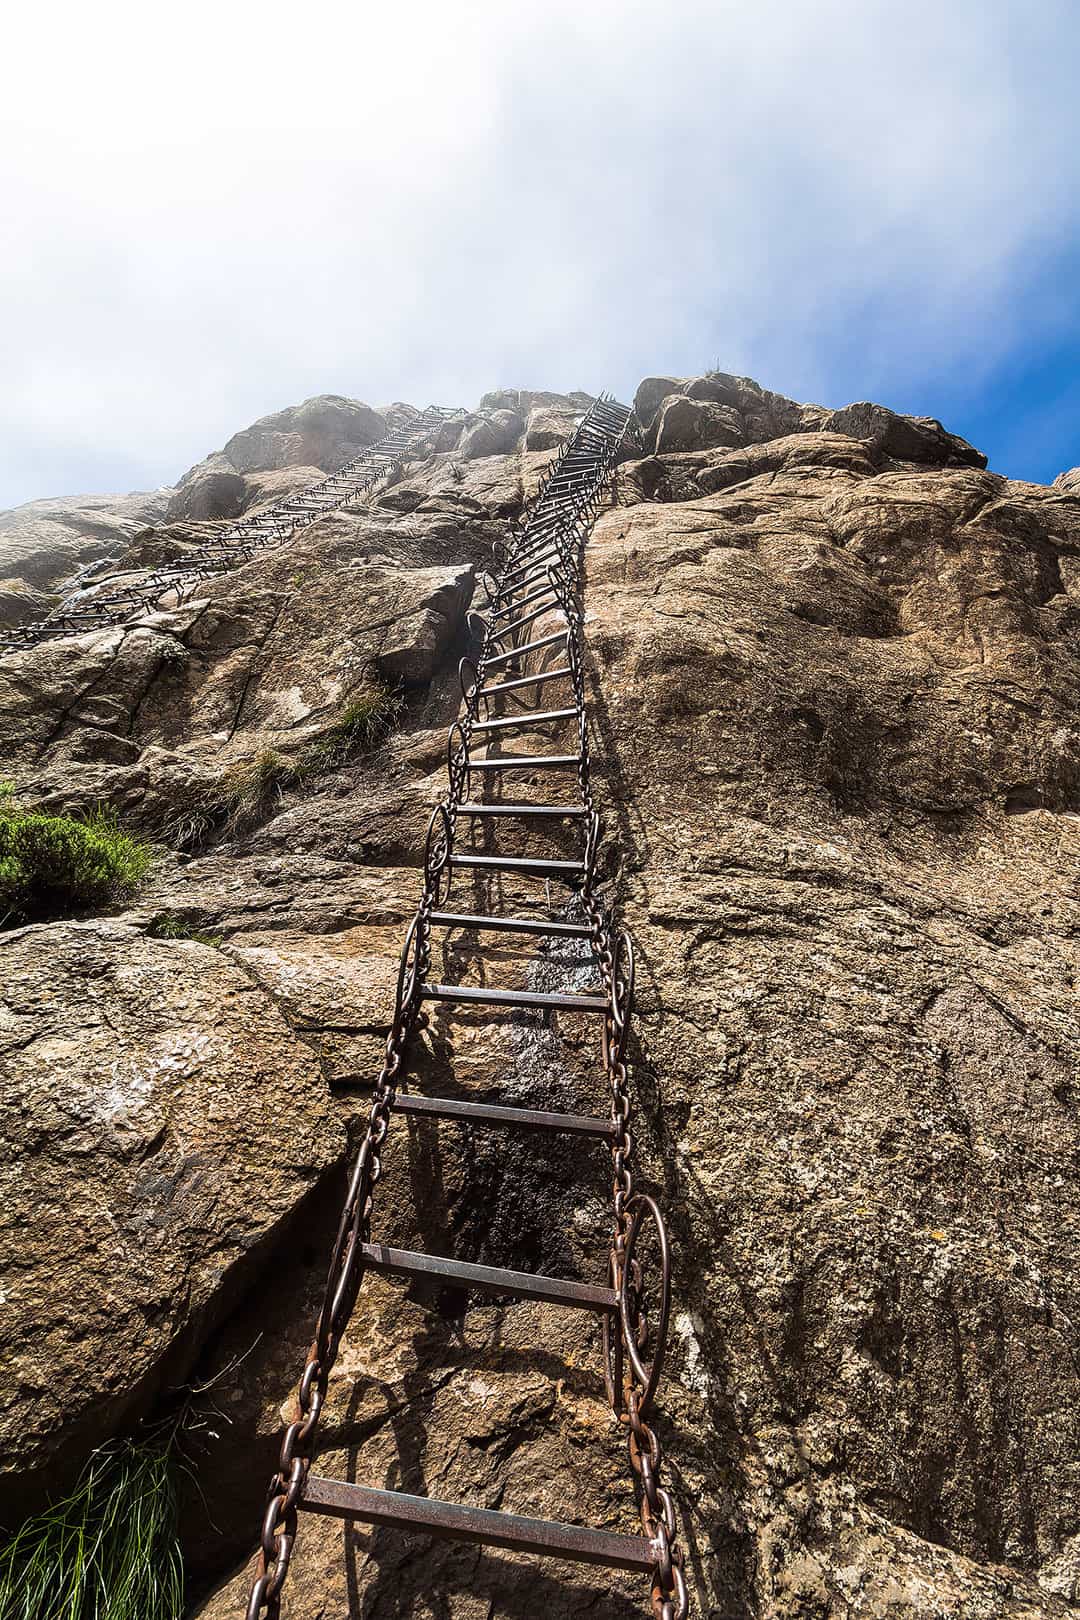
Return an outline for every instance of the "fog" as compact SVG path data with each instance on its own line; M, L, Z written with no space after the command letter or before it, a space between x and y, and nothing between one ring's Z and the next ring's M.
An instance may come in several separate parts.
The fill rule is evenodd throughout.
M305 5L26 7L8 21L0 170L8 244L0 259L0 507L38 496L166 483L255 417L319 392L341 392L372 402L471 403L493 386L610 389L626 398L646 372L693 373L716 364L798 397L834 405L865 396L936 415L971 437L1007 418L991 450L1002 471L1042 476L1080 459L1072 414L1050 408L1055 358L1076 341L1080 126L1075 96L1080 14L1068 4L758 0L754 3L427 4L376 9L317 2ZM1039 384L1023 369L1028 356L1047 356Z

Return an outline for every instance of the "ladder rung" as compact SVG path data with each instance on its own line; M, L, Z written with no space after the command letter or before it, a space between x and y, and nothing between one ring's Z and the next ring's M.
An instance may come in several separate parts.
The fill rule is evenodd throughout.
M492 613L492 620L505 618L542 599L556 596L556 592L552 584L548 583L523 598L519 601Z
M432 1277L448 1283L457 1283L483 1293L512 1294L522 1298L605 1312L616 1309L618 1297L613 1289L568 1281L562 1279L457 1261L447 1257L397 1249L374 1243L363 1243L362 1252L366 1263L378 1271L395 1275Z
M499 586L502 591L520 588L523 583L546 575L548 569L556 564L562 565L566 562L568 554L564 544L564 536L560 525L557 524L514 552L513 556L507 559L504 574Z
M521 768L550 768L578 766L580 755L575 755L529 756L506 756L500 759L469 760L470 769L495 770Z
M530 557L511 568L503 575L502 590L506 589L517 575L527 575L533 570L539 570L542 565L546 573L546 566L553 561L561 560L561 554L557 548L549 548L547 552L540 556Z
M490 698L501 692L516 690L535 685L539 685L555 679L572 676L572 669L568 666L562 666L553 670L534 675L517 677L505 682L497 683L490 687L485 687L482 682L478 690L486 697Z
M557 600L543 605L491 635L490 640L494 643L526 627L549 613L565 611Z
M555 859L464 854L452 854L449 858L452 867L485 871L513 871L538 875L577 878L585 872L585 863L581 861Z
M508 663L533 651L553 645L568 638L569 627L534 641L523 644L506 652L484 659L485 670Z
M405 1113L460 1120L466 1123L486 1124L531 1130L545 1130L605 1138L611 1135L611 1122L598 1117L554 1112L537 1111L477 1102L399 1092L394 1099L394 1110Z
M542 553L524 557L517 561L507 561L500 583L500 596L518 590L536 581L544 580L545 584L550 584L547 571L555 564L562 564L566 559L557 547L548 546Z
M478 816L510 816L556 818L576 818L585 816L588 811L582 806L540 805L526 804L462 802L457 808L459 814Z
M479 930L521 933L555 937L578 938L588 938L592 934L589 925L552 920L481 914L462 914L436 911L431 914L430 921L433 925L451 928L471 928Z
M555 710L531 712L525 711L518 715L503 717L492 720L476 721L473 726L474 732L519 727L525 725L546 723L575 718L578 711L573 707Z
M421 998L426 1000L527 1008L559 1009L605 1013L609 1007L609 1000L601 995L583 995L490 989L483 987L423 983L420 987Z
M433 1536L615 1568L651 1571L659 1561L657 1546L642 1536L622 1534L470 1507L394 1491L377 1490L347 1482L309 1475L298 1507L313 1513L425 1533Z

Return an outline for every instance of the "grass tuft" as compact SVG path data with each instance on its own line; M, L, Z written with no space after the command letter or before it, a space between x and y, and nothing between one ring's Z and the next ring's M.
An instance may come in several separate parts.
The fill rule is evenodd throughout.
M148 872L153 854L146 844L120 828L115 812L100 807L82 819L26 810L17 805L11 783L0 784L0 924L66 915L128 898Z
M240 836L268 819L282 802L284 789L303 785L311 776L340 767L372 751L391 731L406 707L403 695L370 679L361 684L328 730L297 759L270 747L224 770L215 782L172 816L165 829L166 840L181 850L201 849L215 836Z
M301 783L306 773L305 766L273 748L265 748L250 758L231 765L210 785L204 788L193 801L179 809L165 825L165 838L178 849L193 850L204 847L214 835L240 836L268 818L282 800L283 788ZM177 934L160 937L196 937Z
M406 706L402 693L369 681L357 689L336 721L309 754L312 768L335 768L371 751L390 733Z
M207 807L221 815L227 831L242 832L266 817L281 802L283 789L298 784L304 777L304 768L297 761L272 748L264 748L251 758L230 767L223 773L210 796Z
M0 1547L0 1620L180 1620L183 1612L183 1571L177 1536L177 1508L171 1436L112 1443L93 1452L72 1494L31 1518Z
M224 937L223 933L211 933L200 930L196 921L177 914L163 914L152 921L149 930L151 937L167 940L190 940L216 948L222 944Z

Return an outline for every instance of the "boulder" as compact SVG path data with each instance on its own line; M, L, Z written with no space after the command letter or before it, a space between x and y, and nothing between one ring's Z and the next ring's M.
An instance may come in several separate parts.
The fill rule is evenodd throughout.
M821 431L782 436L762 443L749 444L745 449L720 451L700 460L695 482L703 493L710 494L765 474L797 469L831 469L861 477L871 477L877 469L867 442L840 434Z
M668 377L650 377L643 380L636 391L634 398L634 412L640 427L646 432L653 427L659 414L661 405L670 396L683 393L687 379Z
M525 430L525 448L527 452L536 452L557 450L571 434L580 418L580 413L544 405L538 405L529 410Z
M190 521L196 522L234 519L242 513L247 494L246 481L224 454L219 452L211 456L183 476L169 502L165 514L165 520L170 523Z
M482 396L479 405L480 411L510 410L525 416L533 409L542 407L555 409L581 411L588 408L594 396L580 391L562 394L545 391L514 389L505 389L491 392Z
M298 465L319 467L325 474L334 471L388 431L386 420L364 403L330 394L309 399L302 404L268 415L228 440L221 454L241 473Z
M465 430L460 442L459 452L463 461L508 453L515 447L522 433L524 425L523 419L517 411L508 409L498 409L482 417Z
M164 1387L182 1383L212 1329L262 1271L307 1198L344 1151L341 1127L329 1112L318 1064L250 976L206 944L150 939L134 928L111 920L24 928L0 936L0 1047L3 1051L4 1180L0 1241L5 1257L0 1337L7 1375L0 1401L0 1523L8 1524L45 1490L68 1485L91 1447L135 1422Z
M104 557L121 554L145 528L163 520L174 491L166 487L146 494L86 496L38 500L0 514L0 588L8 598L5 622L11 623L36 616L46 604L43 597L56 591L79 570Z
M987 458L963 439L947 432L936 419L899 415L882 406L866 402L859 402L830 413L823 424L825 431L868 440L879 453L897 460L933 466L968 466L985 469Z
M656 453L740 445L744 440L743 428L737 411L730 406L673 394L662 403L656 425Z

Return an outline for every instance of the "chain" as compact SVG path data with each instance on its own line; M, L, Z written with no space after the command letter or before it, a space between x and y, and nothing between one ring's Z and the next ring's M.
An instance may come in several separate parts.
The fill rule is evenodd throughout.
M629 1458L637 1482L642 1530L656 1553L651 1603L655 1620L687 1620L688 1599L672 1495L661 1485L662 1447L647 1418L661 1372L670 1298L670 1264L664 1222L654 1199L635 1191L627 1046L634 990L633 950L628 933L618 932L595 887L600 824L591 785L583 652L582 568L585 543L630 426L630 412L601 397L593 405L542 479L527 522L496 549L496 590L483 580L489 606L500 619L516 610L513 599L523 590L530 596L543 577L566 621L566 651L578 722L577 782L586 816L585 860L580 897L608 1004L603 1031L603 1060L610 1090L613 1221L610 1267L619 1320L604 1319L604 1374L613 1410L627 1426ZM446 897L459 809L470 792L470 746L478 720L484 677L495 658L522 646L529 629L518 618L500 632L494 619L486 624L479 658L460 662L463 712L450 728L447 747L448 793L432 814L425 846L423 895L402 947L393 1022L339 1223L320 1314L267 1497L256 1577L248 1603L247 1620L279 1620L281 1591L292 1556L300 1500L308 1477L329 1380L363 1277L363 1245L367 1240L385 1140L408 1039L423 1022L419 991L429 972L431 919ZM653 1224L662 1255L661 1301L655 1328L649 1322L636 1246L644 1222ZM641 1359L651 1343L656 1343L651 1366Z

